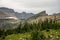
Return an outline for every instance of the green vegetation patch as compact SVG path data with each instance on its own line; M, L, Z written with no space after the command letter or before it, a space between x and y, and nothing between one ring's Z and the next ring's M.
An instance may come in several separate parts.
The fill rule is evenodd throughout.
M30 39L31 35L29 33L26 33L22 34L17 34L7 35L9 36L5 37L5 40L17 40L28 39L26 38Z
M40 32L39 33L41 37L42 38L41 34L42 35L45 37L44 40L52 40L52 39L56 40L60 40L60 30L58 30L50 29L48 32L45 30L42 31ZM21 34L15 34L9 35L5 37L5 40L20 40L24 39L25 40L25 39L29 40L33 40L30 38L32 38L31 33L25 33ZM40 33L42 32L42 34ZM42 40L44 39L40 39ZM34 34L34 36L35 36L35 35ZM36 34L36 36L37 36L37 35Z

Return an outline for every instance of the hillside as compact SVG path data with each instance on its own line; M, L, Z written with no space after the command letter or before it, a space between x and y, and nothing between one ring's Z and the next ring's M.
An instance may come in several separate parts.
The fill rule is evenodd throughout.
M41 12L33 16L28 19L27 18L27 22L30 22L28 23L33 22L43 21L47 19L53 19L51 20L57 19L55 20L60 20L60 13L58 13L51 15L46 14L46 12L44 11Z
M28 20L31 19L35 19L39 17L49 15L45 13L47 12L46 11L42 11L42 12L36 14L28 19Z
M13 12L13 14L10 11L9 12L3 11L3 10L0 10L0 40L60 40L60 13L56 13L57 14L49 15L46 13L46 11L43 11L37 14L33 14L33 13L26 13L26 12L18 13L18 12ZM45 20L45 19L52 19L52 20ZM36 22L32 24L32 22ZM24 20L24 19L27 19L27 20ZM10 10L9 8L8 10ZM57 22L56 20L58 20ZM14 15L13 14L14 14ZM54 21L53 21L54 20ZM26 21L27 21L27 22Z
M27 37L28 40L32 40L31 37L32 39L31 34L32 33L24 33L20 34L14 34L6 36L4 40L26 40ZM45 29L43 32L42 30L43 34L42 32L43 36L48 37L47 39L46 37L46 40L50 40L48 39L53 40L51 39L54 38L54 40L60 40L60 36L57 35L60 35L60 34L59 30L51 30L48 32L47 33ZM53 34L53 36L52 38L51 35ZM51 37L49 38L48 36L49 36ZM41 35L41 34L40 33L40 35ZM1 38L0 37L0 39L1 39Z
M45 12L47 11L43 11L39 13L38 13L31 17L27 19L28 23L29 21L38 20L38 18L42 17L43 16L47 16L49 15Z

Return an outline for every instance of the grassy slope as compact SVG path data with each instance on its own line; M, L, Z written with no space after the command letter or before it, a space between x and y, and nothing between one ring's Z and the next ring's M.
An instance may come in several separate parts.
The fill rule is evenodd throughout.
M4 39L7 40L19 40L26 39L26 36L29 40L31 36L29 33L25 33L23 34L15 34L9 35Z
M56 30L50 29L50 31L48 33L46 30L42 31L44 35L47 39L51 39L54 38L56 40L60 40L60 30ZM31 34L29 33L26 33L22 34L15 34L9 35L5 37L5 40L17 40L26 39L26 37L30 40L31 40ZM50 36L50 38L47 37Z
M45 30L42 31L44 36L48 39L46 40L50 39L51 40L53 37L54 39L55 40L60 40L60 30L49 29L51 30L48 32ZM14 34L6 36L4 40L19 40L26 39L27 36L28 40L31 40L31 33L24 33L22 34ZM58 23L59 24L60 24L60 20L56 22ZM48 37L49 35L50 37L51 38ZM0 39L1 40L1 37Z

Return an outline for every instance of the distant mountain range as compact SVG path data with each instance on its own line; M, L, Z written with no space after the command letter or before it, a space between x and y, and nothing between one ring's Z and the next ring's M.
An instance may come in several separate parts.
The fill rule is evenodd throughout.
M25 19L34 18L32 19L39 17L40 16L44 16L49 14L46 14L46 11L42 11L42 12L36 14L23 12L21 13L16 12L12 9L4 7L0 7L0 10L6 12L7 13L20 19Z
M15 17L21 20L24 20L27 21L27 20L32 20L37 18L41 16L46 16L46 15L49 15L46 13L46 11L43 11L36 14L33 14L33 13L26 13L26 12L22 12L23 13L15 12L13 9L7 8L6 7L0 7L0 11L4 12L5 14L9 14L7 16ZM1 13L0 14L1 14ZM2 16L2 15L1 16Z
M26 12L19 13L14 11L13 9L7 8L6 7L0 7L0 29L12 29L12 28L15 28L16 25L19 24L22 19L25 20L34 15L33 13L26 13ZM8 26L5 26L7 24ZM15 25L15 26L12 26L12 25ZM16 23L18 23L16 24ZM9 25L10 24L10 25Z
M31 13L28 13L24 12L20 13L16 12L12 9L4 7L0 7L0 10L7 12L7 13L17 17L17 18L22 19L27 19L35 14Z
M27 19L34 15L33 13L29 13L23 12L21 13L15 12L15 16L20 19Z
M10 23L11 22L13 23L13 22L16 23L17 22L18 23L18 22L21 22L24 23L26 21L31 23L31 22L37 22L38 20L41 21L41 20L45 20L47 17L48 19L54 19L55 16L57 20L60 20L60 13L56 13L57 14L49 15L46 13L46 11L43 11L36 14L33 14L33 13L26 13L26 12L22 12L22 13L16 12L13 9L7 8L6 7L0 7L0 24L2 24L2 22L6 24L7 21ZM5 28L5 27L2 27L2 28ZM42 19L40 20L40 19ZM1 25L0 25L1 26ZM1 27L0 28L1 28ZM6 27L7 28L7 27ZM9 28L9 27L8 28ZM11 28L12 28L12 27Z

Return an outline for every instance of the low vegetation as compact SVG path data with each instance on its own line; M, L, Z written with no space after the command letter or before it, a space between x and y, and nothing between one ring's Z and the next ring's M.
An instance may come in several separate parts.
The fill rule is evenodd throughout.
M55 20L51 20L50 18L50 20L46 19L46 20L42 22L38 21L38 23L32 23L34 24L26 22L24 24L20 23L17 28L8 30L0 30L0 40L60 40L60 23Z

